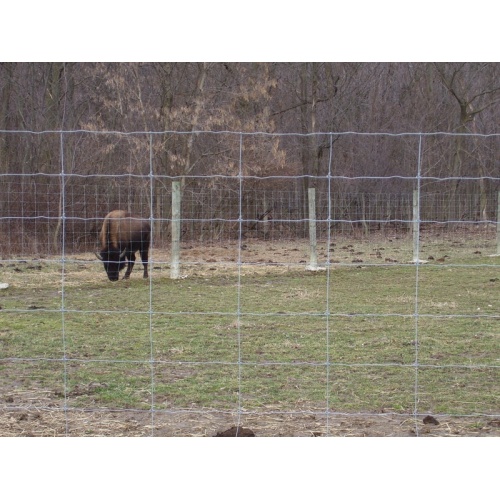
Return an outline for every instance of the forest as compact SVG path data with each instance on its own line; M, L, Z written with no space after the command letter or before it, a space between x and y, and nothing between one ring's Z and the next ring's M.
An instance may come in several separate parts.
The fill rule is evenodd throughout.
M327 175L340 178L330 193L338 195L338 218L359 219L359 207L366 202L372 218L401 219L407 215L380 208L377 196L411 194L418 168L423 193L446 195L444 220L491 220L495 215L500 166L498 160L500 88L500 63L449 63L259 62L119 63L8 62L0 64L0 161L1 189L0 212L2 220L46 218L50 226L63 214L89 219L103 217L108 209L124 204L158 220L158 232L169 217L170 178L180 177L190 219L237 218L234 213L224 212L225 200L238 189L236 178L239 172L246 177L244 199L252 198L244 217L255 220L270 208L275 208L274 218L303 218L307 187L316 186L323 195L329 188L324 181ZM280 196L290 190L295 198L286 202L286 214ZM474 196L465 208L458 195ZM203 205L209 212L196 212L192 203ZM384 208L403 202L383 200ZM262 181L267 176L279 176L283 180ZM157 182L149 184L151 174Z

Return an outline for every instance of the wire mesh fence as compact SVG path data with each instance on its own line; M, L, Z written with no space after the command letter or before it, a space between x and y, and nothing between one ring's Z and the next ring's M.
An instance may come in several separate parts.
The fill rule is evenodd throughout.
M104 216L115 207L122 207L131 212L150 218L151 204L147 178L142 189L128 186L126 180L116 182L111 195L107 195L101 179L97 178L94 185L87 179L79 179L79 184L65 186L65 235L60 234L60 186L47 176L9 174L2 177L3 210L0 222L3 236L0 249L5 255L12 253L52 253L60 251L63 237L67 252L93 251L98 243L98 234ZM239 239L238 214L240 200L243 220L243 237L254 237L275 241L308 237L308 217L307 194L287 186L281 189L265 189L243 189L241 194L236 190L204 180L196 185L182 190L182 240L209 243ZM324 238L329 226L342 236L356 233L375 234L393 229L403 233L411 231L413 219L413 196L410 184L405 192L394 193L336 192L336 182L334 178L331 182L331 192L321 188L317 193L317 214L320 235ZM427 228L436 228L450 234L458 229L480 225L496 224L497 191L493 189L484 193L423 192L420 199L421 223ZM171 181L155 191L158 208L151 217L155 224L156 239L160 245L167 245L170 239L171 199ZM486 214L482 214L481 205L487 206Z
M312 156L310 136L219 132L127 134L73 131L37 133L4 132L0 177L0 269L5 288L0 291L0 328L4 434L49 435L214 435L226 427L251 427L256 435L397 435L498 433L500 279L498 210L500 185L497 136L462 136L454 134L317 134L315 144L323 154ZM143 280L139 259L129 280L111 283L94 253L100 250L99 234L106 214L116 209L128 211L151 224L150 275ZM173 262L173 182L180 185L180 253ZM180 266L179 280L170 278L173 265ZM314 218L309 204L311 188L315 195ZM309 269L313 250L319 266ZM446 424L424 423L427 416Z

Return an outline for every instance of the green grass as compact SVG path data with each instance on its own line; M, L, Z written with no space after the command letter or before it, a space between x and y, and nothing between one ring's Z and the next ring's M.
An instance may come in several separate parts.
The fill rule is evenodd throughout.
M245 268L240 277L234 272L193 273L184 280L172 281L162 273L153 271L151 284L137 271L128 282L110 283L99 269L99 274L68 263L63 280L60 266L48 263L38 270L20 266L3 277L11 286L0 294L0 387L5 391L39 391L49 395L55 406L150 409L195 408L233 410L240 405L244 410L272 409L289 412L297 408L326 409L342 412L414 412L439 412L453 415L500 412L500 269L489 260L462 257L451 266L427 264L417 268L411 265L337 265L328 273L278 267Z

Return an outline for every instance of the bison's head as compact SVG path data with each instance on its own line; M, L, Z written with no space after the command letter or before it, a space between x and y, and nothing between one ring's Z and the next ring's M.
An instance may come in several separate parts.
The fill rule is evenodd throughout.
M119 278L119 273L124 267L126 263L125 255L127 250L123 250L120 254L120 251L111 249L108 250L104 249L100 253L96 253L97 258L102 261L109 280L113 281L117 281Z

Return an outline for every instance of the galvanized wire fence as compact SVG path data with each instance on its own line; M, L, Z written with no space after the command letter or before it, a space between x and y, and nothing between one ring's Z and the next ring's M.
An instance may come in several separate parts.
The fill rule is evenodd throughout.
M71 253L95 250L98 240L98 234L103 217L115 207L123 207L132 212L149 218L150 197L146 187L138 192L118 182L111 197L105 194L102 187L85 184L66 187L65 234L60 234L59 191L44 176L8 174L1 179L3 202L2 216L0 222L3 236L0 248L4 255L11 253L45 254L59 251L64 237L66 251ZM382 234L393 229L403 234L411 231L413 219L413 194L411 190L399 193L349 193L335 192L335 179L333 179L330 206L326 190L317 190L318 236L325 238L329 226L342 235L367 234ZM274 241L308 237L308 210L306 193L284 187L283 189L249 189L242 192L243 237L254 237ZM220 186L205 187L202 180L198 186L184 188L182 195L182 240L211 244L239 238L238 225L239 192ZM456 193L452 195L441 192L424 193L420 199L421 223L428 229L434 228L451 235L454 231L479 225L496 224L497 192L493 189L485 193ZM159 216L151 216L155 223L156 239L159 245L167 245L170 239L171 199L171 184L163 184L156 194L159 198ZM482 217L481 202L488 207L487 216ZM329 205L332 213L328 214Z
M307 188L316 187L318 233L325 236L328 223L343 235L360 229L367 233L394 227L407 232L413 221L413 192L419 183L419 211L422 224L442 223L442 229L448 231L475 223L495 223L497 218L498 174L498 136L439 134L317 134L322 158L315 158L308 143L310 135L242 134L242 183L238 178L239 135L230 133L145 133L127 134L87 132L19 133L0 131L5 150L0 157L0 163L2 252L57 253L64 237L66 252L94 250L101 220L109 211L119 207L155 221L155 240L162 245L168 243L171 214L171 181L182 178L182 233L184 241L218 242L239 237L235 222L242 216L244 232L275 240L308 237ZM187 147L189 143L190 158L169 151L169 143L184 152ZM422 144L420 174L417 169L420 139ZM64 216L66 234L61 234L61 221Z
M487 404L475 403L453 412L436 403L435 412L440 419L478 416L489 421L499 420L498 392L500 352L489 343L469 352L466 364L457 354L447 356L433 348L439 324L467 322L468 333L459 333L460 346L483 336L498 341L500 312L497 284L500 267L498 257L484 258L499 253L499 135L415 134L317 134L322 157L311 154L308 134L250 134L224 132L166 133L45 132L40 134L2 131L11 146L0 164L0 256L6 289L0 298L4 353L0 361L7 378L3 410L9 414L35 410L60 415L65 424L55 433L69 435L92 433L127 434L126 429L103 431L99 414L136 415L136 435L190 435L181 420L198 418L195 435L225 424L251 425L258 435L271 435L269 422L291 421L285 435L349 435L360 418L366 435L375 420L386 422L387 415L410 426L416 434L422 434L421 417L434 407L423 403L444 371L459 385L462 371L478 374L477 391L483 390ZM105 215L115 209L123 209L151 222L151 270L146 289L135 297L129 288L110 289L100 263L88 254L99 249L99 232ZM488 272L489 304L460 310L459 301L427 296L428 269ZM395 297L401 307L379 305L371 286L352 275L353 298L367 288L367 296L350 311L337 303L338 269L355 272L358 268L383 269L405 284L405 298ZM319 307L299 299L293 310L277 310L272 303L254 304L254 294L274 289L282 295L279 283L283 270L306 272L312 254L320 250L315 286L322 290ZM342 382L367 378L375 391L385 386L381 379L402 369L407 377L411 402L399 407L393 403L341 404ZM113 332L103 329L99 349L84 321L103 316L138 321L142 336L123 327L123 338L111 349ZM164 302L165 268L180 267L180 277L193 280L196 296L186 295L182 304ZM290 333L294 319L315 332L315 354L290 356L304 347ZM399 350L377 360L366 353L366 345L374 342L372 322L384 331L382 344L399 342ZM173 217L172 183L180 184L180 255L171 256ZM214 283L206 269L218 272L234 286L233 299L211 302ZM192 380L193 403L171 396L172 379ZM59 332L34 343L31 334L56 315L60 321ZM231 331L232 347L223 353L203 345L204 327L211 342L221 342L221 331ZM117 370L135 397L110 397ZM58 279L57 288L43 287L39 263L47 263ZM396 238L406 248L405 256L383 255ZM321 419L320 430L291 422L296 417ZM55 381L41 374L41 365L49 365L61 376ZM452 262L448 254L463 245L471 251ZM251 266L268 273L262 278L248 279ZM401 341L394 320L404 322L407 335ZM467 276L457 273L456 287L468 288ZM22 288L31 289L43 305L23 296ZM337 350L344 342L352 342L350 357ZM121 351L117 346L140 343L142 349ZM246 333L265 329L268 341ZM83 413L92 416L86 425L73 420ZM362 399L362 389L354 384L352 398ZM82 274L78 284L78 269L91 269L92 279ZM309 296L312 290L305 288L289 297ZM219 382L212 388L199 372ZM177 338L176 327L186 332L185 342ZM309 204L311 191L315 197L313 218ZM255 257L246 253L249 243L256 247ZM198 288L201 269L207 287ZM352 242L366 244L355 253ZM143 274L135 270L131 284ZM37 389L48 397L34 398ZM287 391L298 393L289 402ZM272 270L281 265L274 279ZM383 426L374 434L384 435Z

